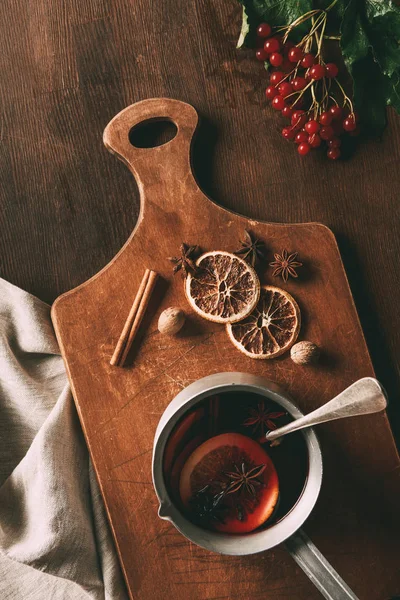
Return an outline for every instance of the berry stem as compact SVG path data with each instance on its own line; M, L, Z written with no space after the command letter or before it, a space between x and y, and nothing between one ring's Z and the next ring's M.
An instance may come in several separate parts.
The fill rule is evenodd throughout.
M347 105L346 104L346 102L349 106L352 114L354 111L353 105L350 99L345 92L342 86L336 77L334 79L335 82L338 86L342 93L343 97L343 106Z
M322 82L323 82L322 86L323 90L323 96L321 100L321 104L322 112L326 111L328 103L329 97L330 80L328 80L328 87L326 82L326 78L323 78Z
M325 9L325 12L328 12L329 11L334 7L338 0L333 0L329 6Z
M307 89L311 87L311 91L313 95L313 85L314 81L310 81L300 92L294 92L286 97L286 99L287 99L294 95L298 93L299 95L297 99L293 102L292 107L296 106L295 105L300 99L303 96Z
M285 75L280 82L281 83L285 81L287 79L293 75L293 79L295 77L295 73L296 67L294 69Z
M320 57L322 49L322 47L323 39L326 27L327 20L326 13L325 13L324 17L325 17L323 21L321 31L319 35L319 39L318 46L317 56Z
M304 51L307 52L312 48L313 38L315 34L316 30L321 25L324 15L321 11L315 11L319 14L316 20L313 15L311 16L312 26L310 30L301 40L298 45L300 47L304 47ZM288 30L287 35L290 34Z
M299 17L297 19L287 26L283 26L277 30L280 31L286 30L286 32L283 38L283 43L286 43L288 37L290 33L294 28L303 23L314 16L315 15L321 12L321 9L315 9L311 11L310 11Z
M358 134L358 118L354 111L352 103L338 79L339 67L335 62L324 62L324 40L329 39L339 40L340 36L326 35L329 12L339 0L332 0L326 9L313 9L286 25L272 28L268 23L261 23L257 30L256 57L274 67L281 67L271 73L270 84L265 90L266 98L271 101L273 109L281 112L283 117L290 120L291 126L281 129L284 139L296 141L299 154L306 155L309 151L322 145L328 146L328 157L335 161L340 155L340 136L346 132L353 136ZM301 40L296 43L291 37L293 30L304 23L303 33L296 38ZM332 85L335 81L338 89Z
M317 40L317 31L318 29L321 25L324 20L326 20L326 15L325 13L321 13L316 20L313 16L312 18L312 27L310 31L307 35L307 37L310 37L315 36Z
M311 93L313 101L311 108L311 110L314 110L314 119L316 120L317 118L319 105L315 95L315 89L313 84L311 87Z

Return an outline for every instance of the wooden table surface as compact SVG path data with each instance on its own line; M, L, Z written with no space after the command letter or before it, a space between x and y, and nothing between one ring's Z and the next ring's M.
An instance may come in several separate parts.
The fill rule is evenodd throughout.
M203 119L195 147L194 167L203 190L222 205L255 218L280 222L320 221L331 227L336 234L378 377L387 388L391 400L390 415L395 433L400 440L399 392L400 320L398 301L400 293L399 258L400 250L399 165L400 118L389 111L389 127L381 140L363 143L349 162L329 163L323 153L315 152L302 160L280 135L281 121L266 105L263 94L267 79L261 65L246 51L238 51L235 47L240 25L240 7L235 0L163 0L160 4L146 0L37 0L32 4L19 0L4 0L0 10L1 180L0 276L50 302L63 292L86 280L104 266L122 246L135 224L138 213L138 191L128 170L108 154L102 143L102 130L114 115L129 104L148 97L167 96L193 103ZM268 598L293 598L284 571L280 590L270 592ZM363 568L357 555L350 552L346 559L354 562L355 571ZM327 539L321 545L330 550Z

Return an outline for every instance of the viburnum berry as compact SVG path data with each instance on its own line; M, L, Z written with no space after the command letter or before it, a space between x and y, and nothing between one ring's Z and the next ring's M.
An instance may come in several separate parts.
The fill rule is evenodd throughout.
M332 160L336 160L340 157L341 153L339 148L335 147L331 148L330 148L327 153L328 158Z
M283 46L285 54L288 54L291 49L295 46L295 43L291 40L287 40Z
M336 120L332 121L331 127L333 128L335 135L335 136L339 136L343 134L343 126L342 121L341 121Z
M278 95L278 91L276 87L272 86L268 86L265 91L266 98L269 100L271 100L276 96Z
M287 127L282 129L282 135L285 139L289 139L289 140L294 138L295 134L294 130L290 127Z
M333 119L333 118L330 112L325 111L324 113L323 111L319 117L319 122L320 124L325 126L330 125Z
M329 111L332 116L332 119L335 120L340 119L342 116L343 112L341 108L342 107L336 106L338 105L334 105L330 107Z
M265 48L260 48L256 50L256 57L259 61L263 61L264 62L267 60L268 56L268 55L264 49Z
M308 134L314 134L318 132L320 128L320 127L319 123L315 120L309 120L306 124L305 122L304 128Z
M311 79L315 80L319 80L323 78L325 74L325 69L323 65L319 64L314 64L310 69L310 71L309 71Z
M282 109L281 113L283 117L288 118L290 119L293 113L293 109L288 105L287 105Z
M312 148L316 148L320 146L321 144L321 137L316 133L312 134L308 137L308 143Z
M356 123L356 119L354 114L350 114L343 122L343 129L348 132L354 131L355 130L357 125Z
M306 155L313 149L325 144L328 158L334 161L341 156L341 137L345 131L352 137L360 133L358 115L352 110L352 98L348 96L336 78L340 73L340 65L334 62L325 63L323 58L325 51L324 40L330 37L325 35L327 15L327 10L318 8L294 20L273 33L273 27L267 22L258 23L255 50L257 59L264 62L268 61L271 70L265 92L266 99L271 101L272 107L288 120L282 130L282 135L286 140L295 140L299 155ZM332 86L332 78L338 86ZM310 24L305 22L312 16ZM322 80L322 85L317 84ZM286 39L290 35L292 39Z
M308 154L311 148L309 144L307 142L303 142L298 145L298 153L303 156Z
M292 90L292 85L288 82L285 81L280 84L279 83L278 90L280 95L284 97L285 97L292 93L293 89Z
M258 26L257 31L257 35L262 38L266 38L266 37L270 36L271 32L271 26L267 23L262 23Z
M272 107L276 110L282 110L285 106L286 105L285 100L283 97L283 96L278 95L274 97L272 101Z
M299 144L303 142L307 142L309 137L306 131L305 130L301 130L296 134L295 141L298 145Z
M331 139L334 137L335 133L332 127L328 125L329 126L323 127L321 128L319 134L322 139L326 141Z
M264 50L269 54L276 52L278 52L280 48L280 44L277 38L272 37L272 38L267 39L264 44Z
M284 77L284 73L280 71L276 71L272 73L270 77L270 84L275 85L279 84L280 82Z
M305 110L295 110L292 115L291 120L291 124L298 129L302 128L305 124L307 120L307 117L304 111Z
M326 77L331 78L335 78L338 74L339 70L336 64L334 63L327 63L325 66L325 71Z
M301 61L301 66L306 69L311 67L314 63L315 61L315 57L312 53L309 53L305 54Z
M298 76L291 81L292 87L294 91L300 91L304 89L306 87L307 83L306 79L304 77Z
M279 52L274 52L269 56L269 60L270 64L277 67L280 66L283 62L283 58L282 54L278 53Z
M297 46L295 46L289 50L288 57L289 61L293 63L297 63L297 62L301 61L304 56L304 54L302 50Z
M286 56L283 60L281 67L284 72L287 73L291 72L293 68L293 64L289 61L287 57Z
M338 137L334 137L327 141L329 147L332 148L336 148L340 147L341 143L341 141Z

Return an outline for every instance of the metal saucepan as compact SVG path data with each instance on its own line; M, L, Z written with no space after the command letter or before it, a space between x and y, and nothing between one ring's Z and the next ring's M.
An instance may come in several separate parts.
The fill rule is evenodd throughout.
M290 512L276 523L263 530L243 535L227 534L210 531L200 528L186 518L174 503L168 493L163 474L163 456L167 441L174 427L186 412L212 394L233 391L238 391L254 393L267 398L278 404L295 419L301 418L303 414L288 396L278 385L263 378L250 374L233 372L210 375L195 382L180 392L167 407L161 418L155 434L153 453L153 483L160 503L159 512L160 518L170 521L187 539L208 550L222 554L233 555L246 555L268 550L281 543L285 543L287 549L297 563L305 572L324 597L330 600L358 600L355 595L300 528L311 512L317 500L321 488L323 470L321 449L316 435L312 428L302 430L308 454L308 472L303 490L297 502Z

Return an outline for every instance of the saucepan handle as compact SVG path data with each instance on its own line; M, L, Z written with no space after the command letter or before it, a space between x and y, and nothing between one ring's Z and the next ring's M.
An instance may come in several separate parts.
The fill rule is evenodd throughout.
M305 573L320 592L325 599L329 600L359 600L358 598L326 559L307 536L300 528L296 533L286 540L285 545L292 557Z

